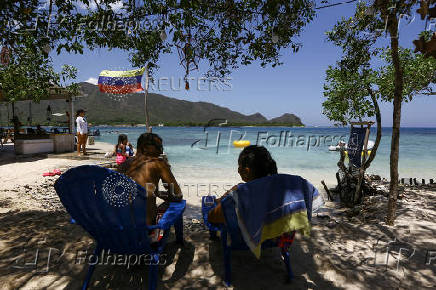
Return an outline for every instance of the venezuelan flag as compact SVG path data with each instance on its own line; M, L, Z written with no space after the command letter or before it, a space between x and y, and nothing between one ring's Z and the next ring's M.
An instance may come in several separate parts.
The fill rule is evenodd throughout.
M98 83L99 88L101 92L117 94L124 94L137 92L143 90L141 83L142 76L146 68L139 68L141 69L126 71L113 71L105 70L100 73Z

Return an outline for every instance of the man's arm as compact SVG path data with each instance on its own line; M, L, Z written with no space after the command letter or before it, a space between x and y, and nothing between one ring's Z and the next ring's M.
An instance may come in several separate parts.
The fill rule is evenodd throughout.
M231 189L224 193L221 197L216 199L217 204L213 209L209 211L208 216L208 221L211 223L221 224L225 223L225 219L224 214L222 209L221 200L225 197L231 192L237 190L237 185L236 185L231 188Z
M159 163L159 167L161 174L161 178L166 191L165 193L158 193L158 196L166 201L181 201L183 197L182 192L174 176L171 171L170 167L168 163L164 161L160 161Z

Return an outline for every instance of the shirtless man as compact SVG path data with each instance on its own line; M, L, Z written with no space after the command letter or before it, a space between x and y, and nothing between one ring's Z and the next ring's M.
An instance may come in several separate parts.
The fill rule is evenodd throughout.
M163 210L168 206L168 202L174 202L181 201L183 196L180 188L176 180L171 171L169 163L164 159L159 156L163 153L162 139L157 134L149 133L144 133L138 138L137 145L137 154L134 158L129 158L118 167L118 171L129 176L139 184L145 188L147 192L147 207L146 211L147 215L146 220L147 224L151 225L156 223L156 217L158 210ZM161 179L166 191L163 192L158 190L158 184ZM166 201L158 207L156 204L156 196Z

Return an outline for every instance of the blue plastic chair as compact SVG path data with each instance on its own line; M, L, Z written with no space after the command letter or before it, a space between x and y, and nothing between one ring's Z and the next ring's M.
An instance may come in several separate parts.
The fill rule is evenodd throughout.
M156 289L159 259L168 238L171 225L175 228L176 239L177 243L183 243L183 215L186 205L186 201L171 203L158 224L151 226L146 226L146 193L145 189L123 174L99 166L83 165L69 170L60 176L55 185L56 192L74 222L82 226L96 241L96 247L93 254L98 257L103 250L115 254L123 254L128 255L135 254L140 255L145 254L151 257L149 272L149 289ZM163 238L152 244L149 238L150 230L163 229ZM82 289L87 289L95 267L94 262L89 267Z
M211 196L202 196L202 214L204 223L209 230L211 239L216 239L218 230L220 233L220 237L223 251L225 271L224 282L229 288L231 285L231 252L234 250L249 250L249 249L242 236L238 223L235 208L235 203L232 197L228 196L221 200L221 204L226 222L225 224L213 224L208 221L208 212L217 205L215 204L217 203L211 204L210 200L212 197L215 202L215 197ZM262 248L266 248L281 247L281 255L283 259L288 277L288 282L292 281L293 277L294 277L290 263L289 247L291 246L296 231L290 233L292 241L289 243L285 243L279 246L278 239L265 240L262 244ZM227 239L229 234L231 243L229 245Z

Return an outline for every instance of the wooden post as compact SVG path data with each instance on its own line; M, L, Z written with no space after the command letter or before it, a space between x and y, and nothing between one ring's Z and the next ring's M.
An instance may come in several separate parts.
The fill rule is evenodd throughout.
M70 97L70 128L70 133L74 135L75 135L75 117L74 110L73 97Z
M368 128L367 126L364 142L364 146L363 150L364 154L363 155L362 166L364 166L364 164L366 161L367 156L368 152L367 151L367 147L370 131L371 124L368 124Z
M28 125L31 126L32 126L32 100L30 100L29 103L29 110Z
M146 128L148 133L151 133L152 131L151 127L150 126L149 114L148 113L147 100L149 84L149 77L148 68L148 64L146 65L145 74L145 78L144 97L144 104Z
M367 157L367 145L369 137L370 132L370 128L372 124L373 123L367 122L366 124L367 126L364 139L363 158L361 158L361 165L359 169L358 183L356 187L356 191L354 192L353 199L353 203L355 204L360 197L361 195L362 187L362 183L364 178L366 157ZM362 121L360 125L362 129L364 125Z

